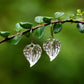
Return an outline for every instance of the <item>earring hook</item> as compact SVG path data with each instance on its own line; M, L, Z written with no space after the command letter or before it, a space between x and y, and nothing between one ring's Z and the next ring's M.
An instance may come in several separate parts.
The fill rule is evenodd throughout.
M53 27L51 22L50 26L51 30L50 29L51 35L51 41L53 38Z
M31 37L31 44L33 44L32 41L33 43L32 36L32 27L30 31Z

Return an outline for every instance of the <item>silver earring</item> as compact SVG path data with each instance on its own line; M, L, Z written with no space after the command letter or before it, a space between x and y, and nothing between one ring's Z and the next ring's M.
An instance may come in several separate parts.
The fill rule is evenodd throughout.
M29 62L30 63L30 67L31 67L36 64L38 60L39 60L41 56L42 50L40 46L40 45L32 43L32 29L30 30L31 36L31 44L28 45L24 48L23 53L26 58Z
M51 62L52 61L53 61L59 53L60 51L61 45L59 40L57 39L53 39L53 33L52 24L50 24L51 30L51 38L47 40L43 43L43 48L46 53L49 57Z

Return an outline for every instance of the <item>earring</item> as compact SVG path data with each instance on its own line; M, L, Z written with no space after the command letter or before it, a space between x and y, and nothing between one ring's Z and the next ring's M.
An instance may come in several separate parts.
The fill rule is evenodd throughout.
M40 45L32 43L32 29L30 30L31 36L31 44L28 45L24 48L23 53L26 58L29 62L30 63L30 67L31 67L36 64L38 60L39 60L41 56L42 50L40 46Z
M50 24L51 30L51 38L47 40L43 43L43 48L47 55L49 56L51 62L52 61L53 61L59 53L60 51L61 45L59 40L57 39L53 39L53 30L52 23Z

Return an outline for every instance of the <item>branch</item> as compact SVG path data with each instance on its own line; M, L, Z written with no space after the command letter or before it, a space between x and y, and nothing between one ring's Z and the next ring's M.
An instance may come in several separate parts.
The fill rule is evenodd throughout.
M52 24L62 22L63 23L67 22L78 23L83 23L84 25L84 21L74 21L70 19L70 20L63 21L61 20L56 20L51 22ZM5 40L0 41L0 44L4 42L13 38L21 33L24 34L28 32L30 32L30 30L26 30L26 31L18 33L10 37L3 39ZM46 26L50 24L51 23L45 23L43 24L42 24L32 28L32 31L42 26L42 25Z

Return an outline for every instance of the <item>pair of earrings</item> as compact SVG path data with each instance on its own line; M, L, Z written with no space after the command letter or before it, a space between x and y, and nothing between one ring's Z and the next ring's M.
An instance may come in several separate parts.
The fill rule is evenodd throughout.
M47 55L49 56L50 60L50 61L54 60L59 53L60 51L61 45L59 40L57 39L53 39L53 33L52 24L50 24L51 28L51 38L47 40L43 43L43 48ZM30 63L30 67L31 67L36 63L38 63L36 62L40 59L42 51L42 50L40 46L40 45L32 43L32 39L31 41L31 44L28 45L24 48L23 53L26 58L29 62ZM32 28L30 31L31 35L31 40L32 38Z

